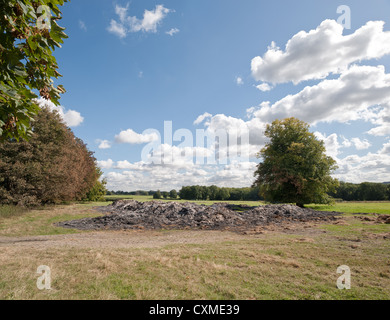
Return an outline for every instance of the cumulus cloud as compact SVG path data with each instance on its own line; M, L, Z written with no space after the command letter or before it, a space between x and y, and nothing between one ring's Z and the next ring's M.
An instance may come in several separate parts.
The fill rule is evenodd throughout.
M338 141L338 134L334 133L328 136L319 132L314 133L317 138L318 139L324 141L324 143L326 150L326 154L336 160L339 153L340 145Z
M353 155L348 156L342 159L338 160L339 169L335 172L335 177L343 181L346 181L354 183L360 183L366 181L375 182L379 182L390 181L390 155L382 153L383 148L380 152L376 153L369 153L363 156Z
M131 129L128 129L128 130L120 132L119 135L115 135L115 140L117 143L138 144L142 144L151 142L156 141L159 139L158 135L155 133L145 134L141 134L137 133Z
M84 119L79 112L72 110L66 110L65 107L61 106L57 106L52 102L43 98L39 98L37 101L40 107L46 107L53 111L55 111L59 114L66 124L67 126L72 127L76 127L80 125L84 120Z
M99 144L98 148L101 149L110 149L111 147L111 142L107 140L99 140L95 141Z
M334 20L325 20L314 30L308 32L302 31L296 34L288 41L284 50L281 49L273 42L263 57L258 56L254 58L251 63L252 76L258 81L274 83L282 83L289 82L298 83L302 81L313 79L322 79L333 73L339 73L346 69L352 63L364 60L381 58L385 55L390 53L390 32L383 32L384 21L371 21L357 30L352 35L343 35L343 27Z
M128 15L129 5L125 7L119 5L115 5L115 13L117 14L119 21L112 19L108 28L108 31L122 38L126 37L128 33L141 32L139 31L150 33L156 33L158 27L169 12L174 11L166 8L162 5L156 5L155 9L151 10L145 10L142 19L138 19L137 17ZM178 32L178 29L172 29L172 35Z
M207 131L210 135L217 136L221 133L225 132L230 135L243 136L247 135L249 139L248 143L251 145L259 146L263 145L265 141L264 132L266 124L262 122L259 118L254 117L248 121L242 119L229 116L222 114L218 114L210 118L210 119L206 125Z
M388 142L384 144L382 149L379 152L379 154L386 154L390 155L390 142Z
M263 83L261 84L256 86L257 89L264 92L269 91L272 89L272 85L271 87L268 83Z
M103 169L111 169L113 167L114 163L115 162L111 159L109 159L107 160L97 161L98 166Z
M371 144L367 139L363 140L359 139L361 138L352 138L351 141L355 146L357 150L362 150L367 149L371 147Z
M250 116L258 118L263 122L269 123L276 119L282 119L288 117L294 116L306 122L313 124L321 122L338 122L345 123L356 120L364 120L380 126L382 131L379 132L374 129L369 132L371 134L384 134L388 131L385 125L390 123L389 111L390 105L390 75L385 73L385 68L382 66L361 66L353 65L348 70L344 71L338 79L323 80L317 85L305 87L302 91L294 95L289 95L274 103L264 102L257 108L249 109Z
M184 168L177 168L172 171L172 166L168 165L140 162L132 163L126 161L119 161L115 167L119 172L114 171L110 172L105 175L108 181L108 188L115 190L128 190L126 191L157 189L168 191L172 189L179 189L183 186L190 185L204 185L209 186L214 184L223 187L237 187L250 186L254 179L253 173L257 164L253 162L235 162L224 166L214 165L197 165L193 164Z
M201 115L194 121L194 125L198 125L202 123L205 119L211 118L212 116L211 114L206 112L207 113L205 113Z

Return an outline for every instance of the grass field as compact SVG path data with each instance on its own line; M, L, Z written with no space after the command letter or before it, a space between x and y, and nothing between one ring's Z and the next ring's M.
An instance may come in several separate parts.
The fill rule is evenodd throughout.
M99 215L91 209L96 205L107 205L108 202L95 204L75 204L21 212L13 216L10 208L0 208L0 299L390 299L390 225L363 221L350 213L338 224L311 225L301 230L289 231L266 231L262 234L239 235L222 232L192 232L193 243L179 241L188 235L189 231L99 232L95 233L64 229L53 226L55 222ZM389 213L389 203L342 203L330 208L322 206L318 209L353 212L374 210L379 213ZM39 275L35 272L40 264L50 266L52 273L52 290L39 291L35 285ZM336 286L337 275L336 270L339 265L349 265L352 275L352 290L339 290ZM103 238L107 233L113 240L113 244L103 242L89 246L77 241L81 235L85 239ZM122 240L128 238L143 238L145 242L138 243L137 247L120 245ZM147 246L149 241L153 241L154 247ZM58 241L51 244L51 239Z

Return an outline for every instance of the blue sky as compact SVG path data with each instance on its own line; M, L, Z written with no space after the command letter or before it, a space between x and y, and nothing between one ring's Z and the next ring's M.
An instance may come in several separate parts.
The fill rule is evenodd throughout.
M161 1L135 0L131 1L83 0L65 4L60 25L64 26L69 37L61 48L55 52L63 77L59 81L68 91L61 97L62 113L76 135L86 142L95 155L105 173L109 189L121 190L154 189L168 190L190 184L230 186L250 186L257 159L253 156L264 144L263 128L276 117L296 116L310 123L312 132L325 141L328 151L338 162L340 168L335 174L339 179L352 182L373 181L390 181L389 128L390 111L390 49L385 40L390 38L390 1L258 1L203 0ZM172 146L155 144L155 153L147 159L141 155L148 143L156 143L156 135L143 132L151 127L164 135L164 121L172 121L173 131L183 127L195 135L196 129L204 129L210 134L221 128L231 133L238 126L249 133L248 160L229 159L225 164L208 165L196 164L191 157L177 157L186 150L175 142ZM351 29L338 30L336 22L340 16L336 10L342 4L351 9ZM154 157L165 152L173 156L172 163L153 163ZM300 32L305 32L295 37L295 45L288 51L285 44ZM196 145L194 140L193 149L188 144L186 151L193 152ZM193 122L201 115L205 115L203 121ZM383 31L378 21L385 22Z

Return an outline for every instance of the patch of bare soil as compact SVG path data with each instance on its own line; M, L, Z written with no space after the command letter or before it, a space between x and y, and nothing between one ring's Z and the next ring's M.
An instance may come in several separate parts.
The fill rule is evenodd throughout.
M369 216L358 217L360 220L368 224L390 224L390 215L380 214L371 214L373 215Z

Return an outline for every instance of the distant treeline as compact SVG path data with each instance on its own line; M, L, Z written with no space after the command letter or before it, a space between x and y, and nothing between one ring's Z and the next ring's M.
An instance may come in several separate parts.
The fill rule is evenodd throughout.
M176 199L177 195L184 200L244 200L251 201L263 200L259 195L259 188L222 188L215 186L187 186L182 188L177 194L175 190L171 190L170 192L151 191L134 191L130 192L120 191L107 191L107 195L134 196L152 196L159 195L156 199L165 198L172 198Z
M348 183L344 182L340 182L340 185L335 193L330 193L329 195L337 199L341 199L347 201L377 201L390 200L390 184L386 183L372 183L366 182L358 184Z
M186 200L228 200L232 201L237 200L258 201L263 199L259 195L259 188L221 188L213 185L208 187L204 186L189 186L183 187L179 192L179 198Z
M215 200L232 201L236 200L243 201L258 201L263 199L259 194L259 188L222 188L215 186L188 186L182 187L178 194L179 197L184 200ZM335 193L328 194L335 199L341 199L345 201L377 201L390 200L390 183L372 183L366 182L359 184L340 182L340 185ZM159 191L140 191L127 192L123 191L108 191L106 195L130 195L153 196L157 193L160 194ZM171 192L161 192L161 196L155 198L168 198L170 197L176 199L175 190L171 190Z
M153 195L158 191L134 191L130 192L120 191L107 191L106 195L140 195L144 196Z

